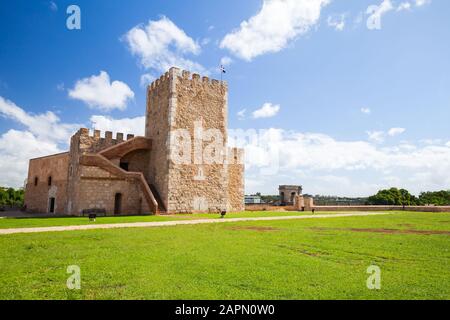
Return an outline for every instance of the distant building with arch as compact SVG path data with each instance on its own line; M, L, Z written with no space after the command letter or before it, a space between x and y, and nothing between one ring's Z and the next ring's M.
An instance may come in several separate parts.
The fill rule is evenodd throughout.
M280 185L279 187L280 205L285 206L289 205L293 205L295 200L295 197L301 195L302 193L302 186L296 185Z

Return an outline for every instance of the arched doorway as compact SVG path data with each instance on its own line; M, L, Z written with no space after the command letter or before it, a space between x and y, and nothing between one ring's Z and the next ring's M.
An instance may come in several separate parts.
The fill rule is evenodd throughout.
M285 202L285 196L284 192L280 192L280 204L284 204Z
M50 198L49 199L49 213L54 213L55 211L55 199L56 198L52 197Z
M121 193L117 193L115 194L114 207L114 215L120 215L122 210L122 195Z
M296 192L292 192L290 198L290 202L293 203L296 195Z

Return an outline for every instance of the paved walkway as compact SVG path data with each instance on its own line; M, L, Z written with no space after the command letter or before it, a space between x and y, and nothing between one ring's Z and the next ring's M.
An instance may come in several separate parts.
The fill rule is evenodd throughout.
M324 214L288 216L258 217L214 219L179 220L175 221L149 222L122 223L110 224L86 225L61 226L45 227L21 228L0 229L0 235L23 233L56 232L61 231L87 230L98 229L126 228L149 227L158 227L182 225L190 225L216 223L247 222L245 221L263 221L286 220L311 219L324 218L354 217L359 216L373 216L395 214L390 212L361 212L357 213Z

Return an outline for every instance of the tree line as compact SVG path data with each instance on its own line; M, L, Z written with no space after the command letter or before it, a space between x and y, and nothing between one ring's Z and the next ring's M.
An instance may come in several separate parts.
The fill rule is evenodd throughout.
M0 207L4 207L7 206L11 207L13 206L22 207L24 203L24 191L23 189L19 189L0 187Z
M380 190L377 194L367 198L352 198L317 195L313 197L315 205L377 205L420 206L432 205L439 206L450 206L450 190L445 191L445 190L433 192L423 192L418 196L412 195L407 189L389 188L391 189ZM279 202L279 195L263 195L259 192L254 195L260 196L263 202L268 203L275 203Z
M369 205L389 205L422 206L426 205L445 206L450 206L450 190L445 191L445 190L434 192L422 192L418 197L413 195L408 191L404 189L390 188L391 189L380 190L377 194L372 196L368 198L367 203Z

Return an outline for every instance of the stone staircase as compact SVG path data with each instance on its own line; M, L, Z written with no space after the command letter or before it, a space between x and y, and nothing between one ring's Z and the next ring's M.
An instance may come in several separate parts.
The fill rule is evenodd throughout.
M167 212L167 211L161 198L155 186L151 184L149 184L149 187L155 198L158 204L158 208L159 214L166 214Z
M116 176L126 179L134 179L139 181L142 190L145 198L148 204L149 208L153 214L160 214L160 205L145 178L142 172L128 172L117 166L110 161L104 156L100 154L85 154L80 157L80 164L87 166L94 166L99 167Z
M108 159L120 158L132 151L137 150L151 150L152 143L151 139L143 137L136 137L131 139L110 147L103 150L98 153Z

